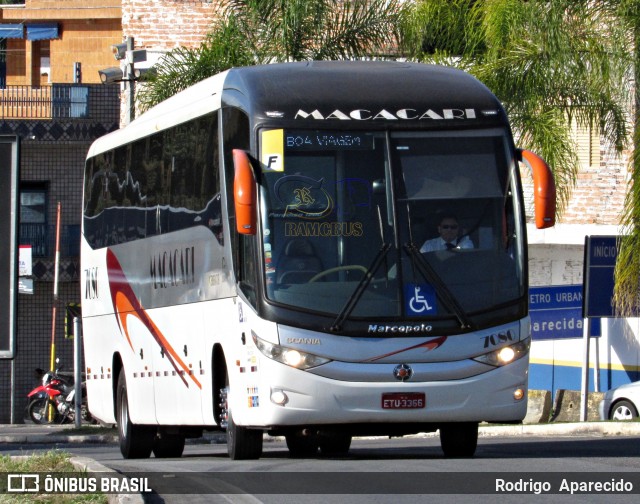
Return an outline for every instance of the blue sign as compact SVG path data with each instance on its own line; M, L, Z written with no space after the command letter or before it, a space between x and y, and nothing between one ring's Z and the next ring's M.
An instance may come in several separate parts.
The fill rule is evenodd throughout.
M428 284L415 284L409 283L405 285L405 311L408 316L429 315L433 315L437 314L436 303L436 296L434 288Z
M532 339L537 340L573 338L582 338L584 324L582 315L583 293L582 285L563 285L561 286L531 287L529 294L529 303L532 333ZM599 333L599 323L596 328L592 324L592 332Z
M583 317L615 317L612 301L614 290L614 270L618 251L617 244L618 236L587 236L585 241L584 284L585 288L584 311Z

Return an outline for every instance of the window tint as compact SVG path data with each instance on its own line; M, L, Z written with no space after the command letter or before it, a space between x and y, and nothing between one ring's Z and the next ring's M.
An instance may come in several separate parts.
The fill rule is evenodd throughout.
M111 151L100 154L86 162L85 177L84 234L93 248L102 247L175 231L198 225L205 225L213 229L216 223L220 227L217 114L214 113L157 133ZM219 240L222 234L215 231Z

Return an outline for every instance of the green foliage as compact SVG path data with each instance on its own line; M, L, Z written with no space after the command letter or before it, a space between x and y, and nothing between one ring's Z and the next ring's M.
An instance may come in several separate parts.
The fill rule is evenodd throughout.
M51 450L44 453L30 456L12 457L0 455L0 473L26 473L30 474L37 473L50 474L68 472L81 473L72 464L68 453L55 450ZM6 494L0 495L0 504L26 503L39 502L51 504L73 503L86 504L107 504L108 498L103 494L76 494L72 495L60 494Z
M220 4L219 19L204 42L196 49L179 48L169 53L156 67L156 73L141 88L138 94L138 105L145 110L174 94L207 77L232 67L276 62L359 58L384 55L397 45L398 27L405 11L402 2L397 0L227 0Z
M625 201L621 219L623 234L619 242L619 249L615 269L614 305L617 313L621 316L635 316L640 306L640 253L640 197L640 87L636 87L634 98L635 109L633 141L633 153L631 159L631 179ZM628 71L631 76L630 81L640 82L640 0L601 0L601 9L620 22L622 28L617 31L624 42L628 44L627 50L631 57L632 69Z
M403 38L403 46L413 59L457 66L473 74L488 86L504 104L520 145L535 151L544 157L553 169L557 187L560 213L567 204L579 167L574 145L568 134L573 120L584 126L597 126L610 145L621 151L627 143L629 119L627 113L630 97L629 75L630 61L615 18L597 2L582 0L452 0L418 0L407 22L408 37Z

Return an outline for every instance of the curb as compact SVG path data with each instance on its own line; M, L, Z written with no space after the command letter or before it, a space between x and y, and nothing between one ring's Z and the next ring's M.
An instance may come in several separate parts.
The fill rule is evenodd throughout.
M82 443L101 444L116 443L118 438L113 435L85 435L63 434L19 434L17 435L0 435L0 443L8 443L17 444L21 443L30 444L54 444L59 443L70 444Z
M70 462L79 470L94 473L116 473L116 471L112 470L92 459L84 457L71 457ZM144 498L139 494L106 494L109 504L144 504Z
M640 435L640 422L585 422L583 423L561 423L528 425L496 426L481 426L479 430L479 435L484 437L501 436L563 436L588 435L611 436L629 436Z

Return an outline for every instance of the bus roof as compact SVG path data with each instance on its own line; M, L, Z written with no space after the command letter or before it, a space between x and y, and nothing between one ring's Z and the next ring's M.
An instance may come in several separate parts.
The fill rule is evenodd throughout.
M224 84L222 104L239 105L249 114L253 124L275 119L297 121L304 119L338 122L344 127L349 120L361 129L365 121L369 129L376 122L383 127L396 123L416 128L416 121L427 122L438 128L447 127L437 119L465 119L466 126L506 124L506 115L497 98L481 83L471 75L453 68L406 62L378 61L314 61L239 68L230 70Z
M124 128L98 139L91 147L89 156L99 153L210 112L224 106L238 106L248 114L253 125L270 122L307 127L311 121L315 127L333 127L339 123L341 127L367 128L378 127L384 128L393 127L419 128L480 127L503 126L507 124L506 114L501 104L488 88L472 76L455 68L406 62L376 61L315 61L276 64L234 68L206 79L157 105Z

